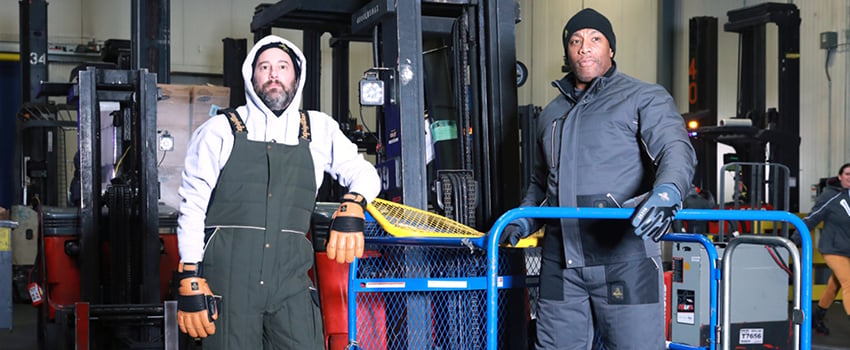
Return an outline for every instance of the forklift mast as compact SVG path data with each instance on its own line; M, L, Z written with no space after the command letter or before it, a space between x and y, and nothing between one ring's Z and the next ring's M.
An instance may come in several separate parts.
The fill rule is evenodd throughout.
M82 189L80 214L81 236L81 300L95 303L159 303L158 191L156 161L156 76L145 71L101 70L90 68L79 74L80 171ZM110 241L110 270L111 294L106 296L101 292L100 261L98 257L102 238ZM102 102L117 102L119 108L105 116L101 114Z
M132 343L131 348L143 344L162 346L164 339L166 348L176 348L176 301L161 302L161 279L160 264L162 245L159 235L158 188L156 156L156 130L157 76L145 70L118 70L89 68L80 72L75 94L79 107L79 126L81 204L79 211L79 245L80 301L75 304L77 346L90 345L96 348L119 348Z
M726 119L726 125L719 125L717 113L717 48L716 19L704 17L691 19L689 82L689 113L684 116L687 121L698 120L703 126L691 131L691 138L699 157L700 164L694 182L698 186L717 195L716 145L721 142L735 148L736 154L728 157L729 162L776 164L789 168L787 176L779 176L773 172L757 176L755 167L744 167L736 177L744 180L741 185L759 193L759 197L768 200L758 205L768 205L777 210L799 212L799 86L799 38L800 14L796 5L783 3L764 3L727 12L729 20L724 26L725 31L739 33L739 67L737 108L735 117ZM777 69L778 85L778 108L766 108L766 26L770 22L778 27ZM782 203L785 198L790 198L790 203ZM764 187L768 193L762 195Z

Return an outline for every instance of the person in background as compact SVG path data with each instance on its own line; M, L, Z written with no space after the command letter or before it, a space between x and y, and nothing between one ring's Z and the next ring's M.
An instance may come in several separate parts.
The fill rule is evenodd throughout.
M833 181L829 181L821 194L816 198L814 206L810 212L803 220L809 230L823 222L818 245L819 250L832 273L813 313L812 325L814 330L820 334L829 335L829 330L824 319L827 311L837 295L840 288L842 292L843 304L846 315L850 320L850 163L846 163L840 167L837 177Z
M314 260L312 244L306 237L319 185L326 172L349 190L333 217L327 247L328 257L341 263L350 262L363 253L364 207L379 194L380 181L374 166L365 160L331 117L318 111L300 111L299 107L307 69L303 53L294 45L281 37L270 35L255 43L242 66L247 104L215 116L196 130L188 146L180 193L181 198L178 237L180 257L179 271L178 322L180 330L194 338L203 338L203 349L324 349L323 325L315 289L307 273ZM217 304L214 293L224 300Z
M670 94L659 85L639 81L619 71L613 59L616 49L616 38L610 21L596 10L586 8L571 17L563 30L563 44L571 72L552 84L558 94L540 114L536 136L538 151L529 185L520 206L581 207L637 207L631 220L547 220L544 234L537 327L537 349L590 349L596 332L606 349L665 349L662 265L659 240L666 233L690 186L695 169L696 159L681 116ZM537 230L542 223L538 220L520 219L508 224L501 236L502 243L511 244Z

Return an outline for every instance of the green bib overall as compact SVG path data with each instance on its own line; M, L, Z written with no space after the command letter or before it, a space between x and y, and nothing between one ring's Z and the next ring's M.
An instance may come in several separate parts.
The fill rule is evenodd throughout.
M309 148L309 122L302 112L302 137L295 146L266 142L249 141L244 125L236 112L229 110L234 137L233 150L221 174L211 197L205 224L207 233L203 267L204 274L213 293L221 295L223 299L215 335L203 340L203 349L324 349L321 311L311 295L312 284L307 274L314 261L312 245L306 237L315 200L316 187L313 162Z

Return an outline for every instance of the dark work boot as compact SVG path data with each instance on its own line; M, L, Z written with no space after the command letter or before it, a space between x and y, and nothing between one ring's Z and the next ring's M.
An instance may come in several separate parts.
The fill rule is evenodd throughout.
M818 304L813 311L812 327L815 332L822 335L829 335L829 330L826 325L824 319L827 309L822 308Z

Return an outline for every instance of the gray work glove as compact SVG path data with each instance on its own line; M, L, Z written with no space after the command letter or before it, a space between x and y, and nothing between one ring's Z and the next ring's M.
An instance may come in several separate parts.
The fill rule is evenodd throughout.
M665 183L657 186L650 192L648 196L643 196L643 200L636 208L631 221L635 234L643 239L651 238L655 242L660 241L662 237L668 230L677 212L681 207L682 203L681 195L678 189L673 184Z
M531 234L531 229L530 224L526 218L520 218L522 219L517 219L508 224L503 231L500 237L500 244L509 244L515 247L519 240L528 236Z

